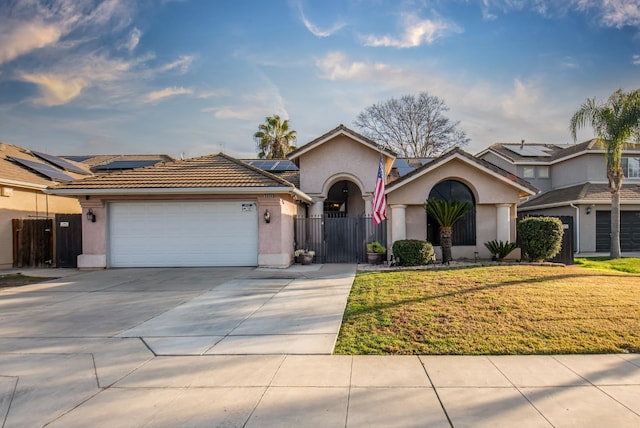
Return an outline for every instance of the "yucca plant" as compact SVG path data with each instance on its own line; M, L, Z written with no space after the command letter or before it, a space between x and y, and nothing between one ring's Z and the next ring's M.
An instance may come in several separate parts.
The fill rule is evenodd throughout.
M493 240L488 242L484 243L485 246L495 258L499 261L503 259L517 247L517 246L514 242Z
M451 250L452 246L452 241L453 225L459 220L472 208L472 204L468 202L458 201L448 201L432 198L428 198L424 205L426 210L440 226L440 241L442 252L442 260L443 264L448 263L452 260Z

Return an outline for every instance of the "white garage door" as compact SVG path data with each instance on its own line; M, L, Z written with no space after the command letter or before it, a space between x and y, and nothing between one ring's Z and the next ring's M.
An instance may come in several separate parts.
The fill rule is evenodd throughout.
M143 267L234 266L257 266L258 240L258 225L255 201L156 201L152 202L115 202L109 204L109 267Z

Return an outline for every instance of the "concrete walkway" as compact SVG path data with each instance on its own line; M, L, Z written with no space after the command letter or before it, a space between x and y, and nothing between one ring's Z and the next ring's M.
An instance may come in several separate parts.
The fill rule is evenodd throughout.
M640 355L496 356L485 357L445 356L329 356L338 326L355 269L349 265L317 265L280 271L245 269L131 269L76 273L50 282L0 291L0 422L3 427L169 426L292 427L536 426L551 427L640 427Z

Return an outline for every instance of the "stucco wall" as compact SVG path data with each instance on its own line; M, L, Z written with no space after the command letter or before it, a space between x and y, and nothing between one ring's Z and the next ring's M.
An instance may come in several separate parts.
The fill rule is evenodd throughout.
M485 160L505 170L514 174L516 173L516 165L510 162L506 161L502 158L490 152L488 152L481 157L481 159Z
M587 182L607 182L605 155L601 153L588 153L583 155L563 161L553 165L551 170L552 184L552 188L565 187L580 184Z
M330 185L342 179L349 179L356 183L361 188L362 194L373 193L379 157L379 153L364 145L344 135L339 135L334 138L301 155L299 159L300 173L300 189L311 196L326 194Z
M56 214L75 214L80 213L80 206L76 198L47 195L36 189L25 189L9 186L14 192L9 196L0 196L0 269L4 269L11 268L13 264L13 242L12 219L49 218Z

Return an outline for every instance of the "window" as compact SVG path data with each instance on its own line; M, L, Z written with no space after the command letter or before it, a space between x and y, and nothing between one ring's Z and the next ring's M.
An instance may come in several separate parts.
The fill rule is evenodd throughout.
M640 157L626 157L626 156L622 158L622 166L625 177L630 178L640 178Z
M535 178L535 167L531 166L525 166L523 169L523 177L526 178Z
M547 166L541 166L537 168L538 178L549 178L549 167Z
M453 225L453 245L476 245L475 199L470 189L464 184L456 180L446 180L437 184L430 192L429 198L452 201L456 200L470 202L472 205L472 209L466 213L464 217ZM427 239L434 245L440 245L439 224L427 214Z

